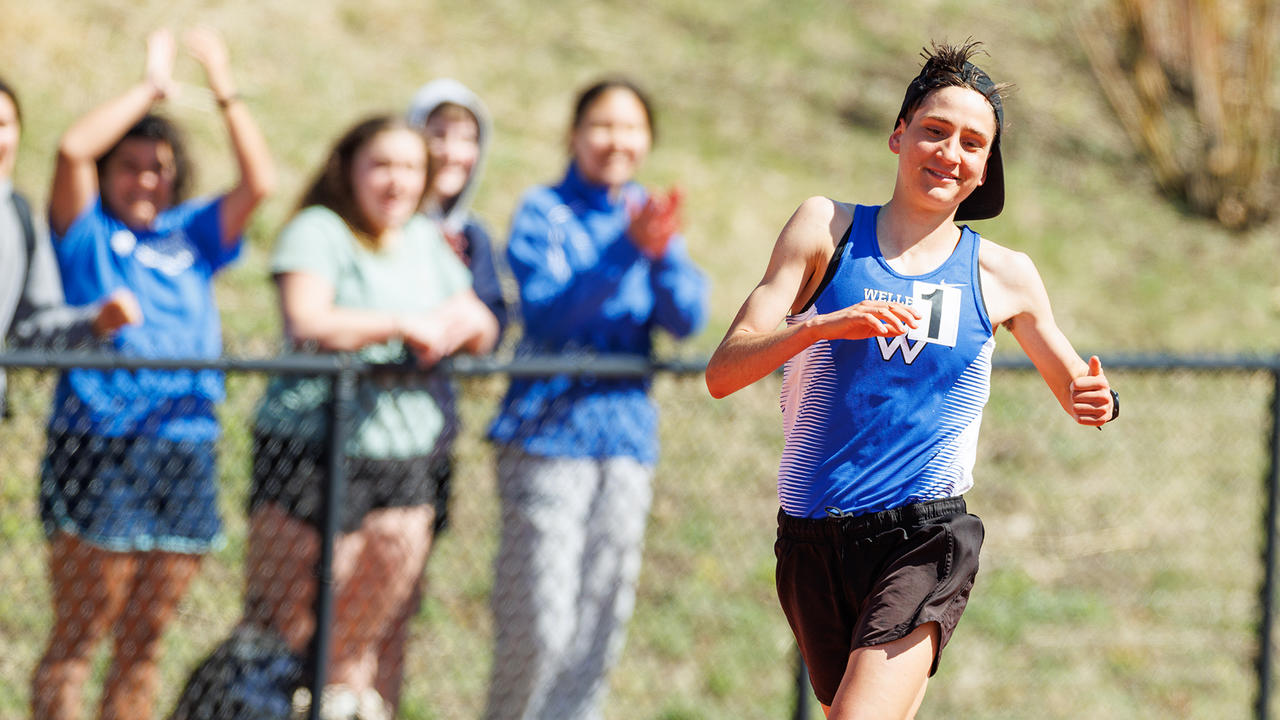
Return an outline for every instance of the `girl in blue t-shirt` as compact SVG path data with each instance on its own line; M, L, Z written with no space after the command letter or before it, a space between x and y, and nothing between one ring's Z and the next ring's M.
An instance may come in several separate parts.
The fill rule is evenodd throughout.
M36 718L76 717L95 646L110 629L117 636L102 698L102 718L150 718L158 681L156 664L161 637L205 552L220 540L221 524L216 507L214 453L218 427L213 407L223 397L222 376L212 371L166 370L76 370L64 373L56 392L40 489L42 519L49 539L54 627L33 681L33 713ZM136 295L144 321L120 331L112 343L121 354L155 358L217 357L221 351L220 322L212 291L212 277L238 255L248 217L274 186L274 172L265 141L236 90L224 42L209 29L186 34L187 48L201 65L228 132L239 171L238 184L215 199L185 201L190 169L177 128L150 111L171 92L176 45L172 32L161 29L148 36L145 79L81 117L60 140L48 215L68 302L84 305L126 288Z

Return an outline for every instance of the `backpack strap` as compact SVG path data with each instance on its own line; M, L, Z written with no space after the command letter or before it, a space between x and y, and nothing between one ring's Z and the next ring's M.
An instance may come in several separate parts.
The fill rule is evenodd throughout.
M20 194L14 191L10 196L24 236L26 254L25 259L26 269L22 275L24 286L24 291L30 268L35 253L36 233L30 206L27 200ZM6 382L0 395L0 418L9 418L13 416L8 402L8 385Z
M27 200L20 194L15 191L11 195L14 207L24 234L28 266L35 254L36 233L31 208Z

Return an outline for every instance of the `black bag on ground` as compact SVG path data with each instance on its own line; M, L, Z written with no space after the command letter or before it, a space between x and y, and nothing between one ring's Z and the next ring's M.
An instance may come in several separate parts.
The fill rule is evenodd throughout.
M169 720L289 720L293 711L292 702L293 692L303 683L303 663L276 633L252 628L237 628L192 672Z

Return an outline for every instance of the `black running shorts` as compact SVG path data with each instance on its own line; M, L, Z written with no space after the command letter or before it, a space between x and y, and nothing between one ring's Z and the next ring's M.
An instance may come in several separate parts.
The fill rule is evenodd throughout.
M323 529L323 500L327 478L327 454L323 446L254 433L254 457L249 502L250 513L266 502L278 503L289 515ZM447 472L447 466L426 456L404 459L347 458L346 490L340 513L340 528L345 534L357 530L368 513L376 509L432 505L439 501L439 486L442 470Z
M853 649L897 641L928 622L940 624L939 654L950 638L967 602L978 568L978 556L985 532L980 518L967 514L963 498L946 498L856 517L810 519L796 518L779 511L778 538L775 545L777 593L798 643L817 698L825 705L832 704ZM935 656L930 674L936 673L939 657Z

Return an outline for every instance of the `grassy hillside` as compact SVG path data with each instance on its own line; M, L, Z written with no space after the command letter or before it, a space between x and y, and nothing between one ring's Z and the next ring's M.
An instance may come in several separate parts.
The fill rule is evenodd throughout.
M994 77L1017 86L1007 110L1008 211L978 226L993 239L1031 253L1046 278L1060 321L1079 346L1112 350L1231 350L1276 348L1280 287L1271 266L1280 238L1273 226L1236 237L1180 212L1157 196L1096 88L1066 22L1073 3L1043 0L1021 3L943 0L852 9L844 2L585 2L404 3L398 0L242 2L63 0L34 3L3 0L5 42L0 49L0 70L22 93L27 120L17 183L39 198L46 193L56 138L75 116L140 76L145 32L158 25L211 24L227 34L240 84L273 147L282 178L279 194L262 211L250 236L256 252L223 283L231 347L249 347L273 333L271 299L263 287L262 254L336 134L367 112L400 108L419 84L439 75L455 76L479 91L493 109L498 134L477 206L500 236L522 188L558 177L564 158L565 126L574 89L603 72L626 72L650 88L658 106L660 141L642 180L685 187L690 248L715 279L713 324L695 347L709 350L756 279L776 232L800 200L814 193L871 203L886 200L894 159L884 143L905 84L918 68L918 49L930 39L984 39L991 55L983 62ZM214 192L230 178L230 161L213 107L193 94L170 110L191 130L199 155L201 188ZM179 79L200 84L198 66L183 57Z
M1276 351L1280 344L1280 236L1276 225L1232 236L1160 199L1096 88L1068 25L1068 1L920 0L909 4L758 0L440 3L397 0L166 0L0 0L0 73L20 90L26 122L16 184L39 202L45 198L58 136L75 117L141 76L144 36L157 25L210 24L226 34L241 89L272 145L282 184L251 226L248 258L219 281L229 353L270 354L279 346L275 297L266 281L265 256L305 182L341 131L368 112L401 109L421 82L447 74L477 89L494 113L497 133L477 207L499 238L523 188L559 177L565 161L565 127L575 89L604 72L627 72L649 88L657 106L659 139L642 181L684 186L689 249L714 280L711 327L678 352L708 354L761 272L777 231L804 197L817 194L873 204L887 199L895 160L884 142L921 47L932 38L986 40L992 77L1017 86L1006 107L1007 210L975 227L997 241L1032 254L1046 281L1060 322L1081 352ZM983 580L921 717L1218 717L1247 713L1262 440L1251 429L1260 426L1266 378L1125 377L1127 423L1087 436L1062 418L1037 378L1008 379L989 408L975 502L989 525ZM771 592L771 476L779 450L775 387L768 384L713 404L696 381L665 381L656 388L664 414L664 455L636 621L618 678L610 720L786 717L789 639ZM487 670L487 595L494 512L490 456L478 437L502 383L489 379L469 385L458 514L463 532L441 542L410 668L409 718L475 717ZM0 618L0 719L24 715L26 681L47 625L40 537L31 502L50 379L20 372L17 418L0 432L0 582L8 589ZM237 612L248 421L261 379L231 378L223 459L230 546L207 564L168 648L166 699L183 670L220 636ZM231 163L214 106L194 91L168 109L192 135L201 190L214 193L231 179ZM197 64L183 57L179 79L200 86ZM1004 334L1000 352L1019 352Z

